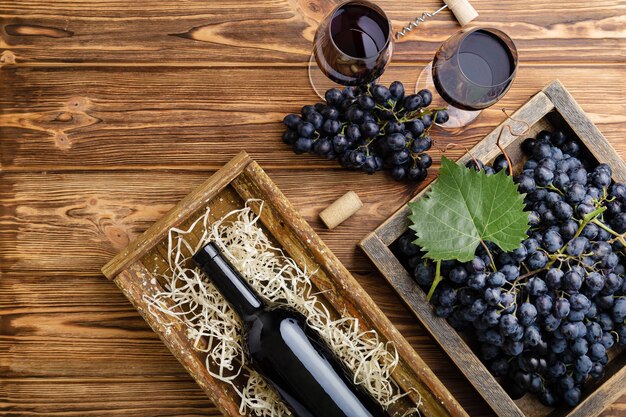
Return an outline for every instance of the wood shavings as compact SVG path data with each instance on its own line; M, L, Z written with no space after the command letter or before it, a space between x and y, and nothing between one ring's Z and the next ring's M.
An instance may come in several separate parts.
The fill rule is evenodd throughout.
M151 312L164 327L182 323L186 328L188 337L197 351L206 353L206 368L213 377L231 385L240 397L240 412L244 415L263 417L283 416L291 414L275 392L257 372L247 366L240 321L215 287L191 260L192 255L209 242L213 242L257 291L270 301L288 305L302 313L310 326L316 330L354 374L354 383L364 386L385 408L404 396L390 376L400 360L393 344L380 341L377 332L361 330L358 319L347 317L336 318L318 298L310 278L315 272L301 269L295 261L276 248L257 224L263 205L262 200L248 200L243 209L234 210L210 225L208 208L187 230L171 228L168 235L167 249L169 270L159 276L163 289L152 296L144 296ZM402 417L420 413L417 408L405 411Z

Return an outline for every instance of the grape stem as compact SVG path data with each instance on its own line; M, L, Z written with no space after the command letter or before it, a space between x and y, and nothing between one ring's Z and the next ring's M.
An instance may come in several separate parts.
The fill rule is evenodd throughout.
M615 231L609 227L607 226L596 218L595 218L591 221L598 226L614 236L616 236L614 238L609 241L609 243L614 243L612 242L619 241L622 245L626 246L626 241L625 239L626 233L621 234Z
M426 298L427 302L429 302L432 297L437 286L441 281L443 278L440 272L441 266L441 260L437 260L436 262L435 277L433 283L432 283Z
M483 240L481 238L480 242L481 244L484 248L490 260L490 264L494 272L498 271L497 270L493 257L489 249Z

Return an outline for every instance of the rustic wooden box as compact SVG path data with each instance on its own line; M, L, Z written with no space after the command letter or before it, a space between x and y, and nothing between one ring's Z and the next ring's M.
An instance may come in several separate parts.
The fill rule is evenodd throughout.
M414 407L420 394L422 401L422 416L463 416L467 415L457 402L346 269L296 211L261 168L243 151L185 198L105 266L102 270L105 276L114 281L166 345L221 411L228 416L240 416L238 398L232 387L211 377L205 367L205 356L195 351L185 332L162 326L148 310L144 296L154 294L159 288L159 282L152 277L151 271L159 272L166 266L168 230L173 227L186 228L210 206L210 220L215 220L235 209L242 208L248 198L262 199L266 203L261 213L261 226L278 245L304 269L318 271L311 280L321 294L318 298L332 311L359 319L363 330L375 329L383 341L393 341L400 357L400 361L392 376L400 388L409 395L400 400L392 412Z
M614 354L606 368L606 375L600 382L586 384L583 401L574 409L556 409L545 407L531 394L516 401L512 400L459 334L443 319L435 316L432 307L426 300L426 295L392 252L390 246L408 229L410 210L405 205L359 243L361 247L411 310L455 363L469 381L497 414L501 416L524 416L541 417L546 416L591 417L597 415L626 391L626 353L624 349ZM577 136L597 161L608 163L613 169L613 180L626 183L626 164L619 156L558 80L547 86L513 114L511 118L519 121L505 121L459 160L463 165L473 157L488 163L501 153L496 143L501 130L505 129L499 142L510 157L514 166L514 172L519 172L525 160L519 144L526 138L535 136L539 131L559 129L572 136ZM526 126L522 121L528 123L531 127L524 135L516 137L504 126L508 125L516 132L522 132ZM429 190L429 185L410 201L418 200Z

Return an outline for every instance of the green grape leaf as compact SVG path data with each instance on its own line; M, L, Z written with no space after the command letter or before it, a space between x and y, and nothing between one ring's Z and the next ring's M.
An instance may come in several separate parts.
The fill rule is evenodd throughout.
M416 232L417 239L413 242L422 248L428 257L436 261L456 259L462 262L470 261L475 255L476 249L481 242L490 241L506 252L516 250L527 236L528 224L528 213L524 212L524 195L518 192L518 187L504 171L488 176L482 171L478 172L455 163L444 156L438 179L427 194L417 201L408 204L413 214L409 218L413 224L409 227Z

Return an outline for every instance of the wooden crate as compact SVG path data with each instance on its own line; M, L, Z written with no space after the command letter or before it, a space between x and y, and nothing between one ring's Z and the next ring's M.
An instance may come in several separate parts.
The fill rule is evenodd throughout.
M422 402L422 414L428 416L463 416L467 414L357 282L291 205L262 169L243 151L185 198L105 266L102 270L107 278L112 279L219 409L227 416L240 416L238 398L231 386L211 377L205 367L205 356L194 350L184 331L165 327L149 312L144 296L150 296L160 289L160 283L153 278L151 272L164 267L167 254L167 234L171 227L187 227L210 206L210 220L216 220L232 210L243 207L246 200L251 198L260 199L265 202L260 219L264 230L300 267L310 271L318 270L311 280L320 294L317 298L339 316L349 316L359 319L363 330L375 329L383 341L393 341L400 356L400 361L392 376L403 392L409 393L391 411L393 412L414 407L420 395Z
M626 391L626 351L622 350L613 355L606 369L606 376L599 382L586 384L582 402L574 409L554 409L542 406L532 393L516 401L512 400L459 334L444 319L435 316L432 307L426 300L426 295L392 252L390 246L408 229L410 209L405 205L359 243L361 247L411 310L455 363L469 381L499 416L568 417L591 417L597 415ZM571 136L577 136L597 162L607 162L613 169L613 180L626 183L626 165L560 82L557 80L545 87L512 115L512 120L503 122L457 162L464 164L473 157L488 163L501 153L496 144L500 131L506 129L499 142L510 157L514 166L514 172L519 172L525 160L520 145L525 138L535 136L539 131L560 129ZM521 120L529 124L531 128L523 135L515 137L504 126L508 125L516 132L522 132L526 126ZM432 184L414 197L411 201L416 201L431 189Z

